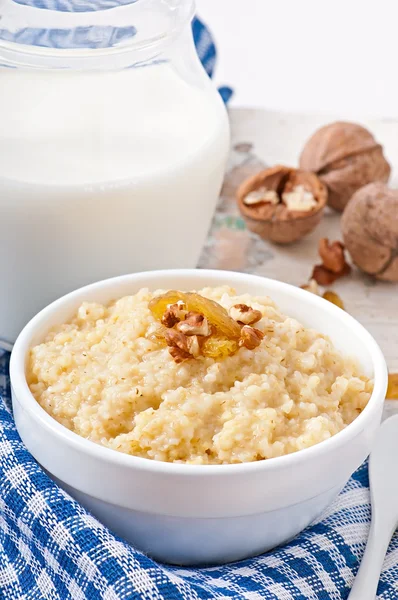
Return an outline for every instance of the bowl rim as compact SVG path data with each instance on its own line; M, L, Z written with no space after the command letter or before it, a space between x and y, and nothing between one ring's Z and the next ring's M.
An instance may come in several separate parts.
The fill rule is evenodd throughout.
M352 316L321 297L287 283L257 275L223 270L201 269L165 269L128 274L99 281L80 288L54 301L43 309L29 321L17 338L10 358L10 376L12 393L34 421L50 433L57 436L73 449L110 464L159 474L182 475L189 475L194 477L213 476L219 477L242 473L272 471L276 469L293 467L298 463L310 460L315 456L323 455L343 445L362 431L365 423L379 409L379 404L384 402L388 380L387 366L381 349L370 333ZM126 454L88 440L71 431L59 423L40 406L29 389L25 374L26 355L30 347L30 340L50 315L71 303L75 302L78 297L90 292L131 282L138 282L146 277L153 279L165 277L182 277L193 278L197 276L212 278L220 277L219 285L225 285L246 282L266 284L271 296L273 290L281 289L315 307L321 306L329 312L332 318L340 319L366 344L374 371L374 389L367 405L361 414L347 427L330 438L312 446L293 453L260 461L217 465L195 465L183 463L170 463ZM147 283L140 287L151 287L151 282Z

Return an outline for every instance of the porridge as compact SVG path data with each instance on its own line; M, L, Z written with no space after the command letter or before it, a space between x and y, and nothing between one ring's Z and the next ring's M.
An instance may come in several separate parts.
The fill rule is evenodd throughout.
M206 464L240 463L277 457L303 449L327 439L342 430L358 416L367 404L372 391L372 382L362 374L355 362L337 352L328 338L282 314L269 297L238 296L230 287L204 288L199 293L189 293L140 290L136 295L124 297L107 305L83 303L71 321L52 330L41 344L31 349L27 373L30 389L41 406L60 423L84 438L121 452L160 461Z

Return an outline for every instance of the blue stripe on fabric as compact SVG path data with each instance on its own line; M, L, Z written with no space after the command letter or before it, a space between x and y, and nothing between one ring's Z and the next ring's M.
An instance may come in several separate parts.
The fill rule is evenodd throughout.
M82 12L97 12L115 8L121 6L125 6L133 4L138 0L12 0L15 4L42 9L63 12L81 13Z
M0 28L0 39L7 41L25 45L58 49L67 49L82 48L93 49L110 48L128 40L135 36L137 32L135 28L131 26L121 27L113 27L109 26L99 27L89 26L91 27L77 27L73 29L55 29L33 28L23 28L14 33Z

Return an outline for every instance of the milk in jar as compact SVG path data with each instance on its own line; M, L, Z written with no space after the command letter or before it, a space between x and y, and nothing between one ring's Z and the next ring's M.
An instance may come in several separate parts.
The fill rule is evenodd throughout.
M195 56L188 20L182 33L156 59L126 66L122 60L83 60L67 69L50 61L46 66L40 50L38 64L13 64L0 69L0 250L1 254L0 277L3 289L0 295L0 339L12 342L24 324L46 304L79 287L104 278L144 270L196 266L210 225L223 177L229 145L229 130L225 106ZM18 63L18 51L12 57Z

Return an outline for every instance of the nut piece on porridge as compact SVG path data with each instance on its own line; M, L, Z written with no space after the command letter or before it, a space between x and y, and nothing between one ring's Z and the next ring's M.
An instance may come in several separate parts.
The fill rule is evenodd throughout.
M56 420L80 436L114 450L147 459L199 465L240 463L267 459L298 451L328 439L349 425L364 409L372 393L373 383L350 358L340 354L328 338L280 312L270 298L238 295L229 286L190 292L140 290L137 294L121 298L107 305L86 302L68 323L61 324L48 333L41 343L31 348L27 368L28 384L38 403ZM256 326L232 319L233 309L249 307L241 312L256 315ZM192 327L187 331L180 330L183 323Z
M169 351L172 356L179 358L178 363L185 358L199 357L200 349L197 335L188 336L183 333L173 329L170 329L165 332L165 337L167 345L173 349ZM176 353L174 349L179 349L181 353Z
M244 346L248 349L252 350L259 346L261 342L265 335L259 330L248 326L243 326L241 333L241 338L239 342L240 347Z
M229 312L230 316L236 321L241 324L248 325L254 324L262 319L262 315L261 311L252 308L244 304L239 304L232 306Z
M178 330L188 336L197 335L207 337L212 334L211 328L206 317L198 313L190 312L185 316L185 320L178 323L177 328Z
M184 319L185 315L187 311L184 310L184 305L182 302L178 302L169 306L166 310L161 320L161 322L165 327L170 328L174 327L180 320Z
M188 351L185 351L180 348L176 346L174 346L169 348L169 352L173 359L175 363L179 364L193 357L192 356Z

